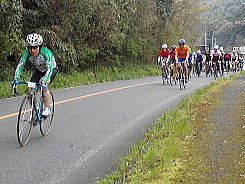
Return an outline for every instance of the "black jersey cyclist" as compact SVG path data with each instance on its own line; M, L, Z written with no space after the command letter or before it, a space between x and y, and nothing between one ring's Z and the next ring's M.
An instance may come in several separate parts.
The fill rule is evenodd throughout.
M219 47L220 46L216 45L214 46L214 50L212 50L210 55L211 55L212 68L214 65L214 63L216 63L217 69L219 72L221 76L221 67L220 67L222 56L220 49L219 51Z

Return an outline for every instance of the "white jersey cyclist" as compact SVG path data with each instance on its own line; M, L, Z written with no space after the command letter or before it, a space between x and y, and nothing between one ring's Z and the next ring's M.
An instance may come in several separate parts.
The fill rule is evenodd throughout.
M220 60L222 55L220 50L218 50L219 46L217 44L216 46L215 44L214 49L213 51L212 49L210 54L212 62L216 62Z

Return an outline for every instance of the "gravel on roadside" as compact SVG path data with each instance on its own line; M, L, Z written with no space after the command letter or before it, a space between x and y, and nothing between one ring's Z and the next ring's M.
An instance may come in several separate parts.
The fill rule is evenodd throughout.
M236 184L245 183L245 74L243 74L227 86L222 89L222 94L216 105L207 111L207 108L200 116L204 120L194 125L197 132L190 147L191 152L186 157L187 167L181 174L183 184L184 183L193 183L218 184ZM205 118L205 112L207 116Z

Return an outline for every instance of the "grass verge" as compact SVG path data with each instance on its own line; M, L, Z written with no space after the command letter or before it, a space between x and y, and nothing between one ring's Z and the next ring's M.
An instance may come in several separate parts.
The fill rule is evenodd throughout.
M200 112L204 108L213 103L214 104L218 102L212 101L209 100L217 100L222 91L221 92L222 87L228 84L240 74L236 74L228 77L222 78L198 90L189 97L183 99L180 105L169 112L164 112L153 127L146 132L144 139L140 140L136 145L132 145L126 156L120 158L120 163L117 170L107 176L99 181L95 182L97 184L127 184L131 183L150 184L154 184L175 183L182 182L183 175L180 171L185 169L185 161L183 155L188 154L190 150L187 150L190 143L195 136L195 128L192 123L197 119ZM210 98L211 94L214 98Z
M96 71L89 71L89 70L81 73L77 72L75 72L67 74L58 73L53 83L50 85L50 89L59 89L76 86L82 85L86 85L96 83L101 83L110 81L131 79L143 77L160 75L161 72L159 68L154 64L144 65L134 64L128 64L128 65L121 67L123 66L117 67L111 67L107 68L103 67L100 68ZM0 88L0 98L4 98L13 96L11 89L11 82L13 81L5 81L1 83ZM23 81L29 81L31 76L31 72L23 72L21 79ZM21 94L26 93L26 88L28 88L24 85L19 85L18 90Z

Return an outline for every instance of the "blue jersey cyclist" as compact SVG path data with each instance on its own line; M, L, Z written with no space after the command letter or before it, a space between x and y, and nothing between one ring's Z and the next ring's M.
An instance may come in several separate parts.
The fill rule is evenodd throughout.
M203 56L200 50L198 50L195 58L196 62L196 72L198 68L198 63L200 63L200 71L202 68Z
M43 42L43 40L42 36L36 33L33 33L28 35L26 40L27 44L27 49L23 52L18 65L15 71L14 81L12 83L12 88L13 86L17 87L18 83L19 80L25 65L28 60L32 63L35 67L33 74L30 80L30 82L36 82L41 83L44 95L43 99L44 101L44 105L45 107L43 112L42 113L43 116L48 116L51 114L50 101L50 93L48 89L48 85L53 81L58 71L58 69L56 66L56 62L54 57L51 51L46 47L42 46ZM31 91L30 87L28 90Z

